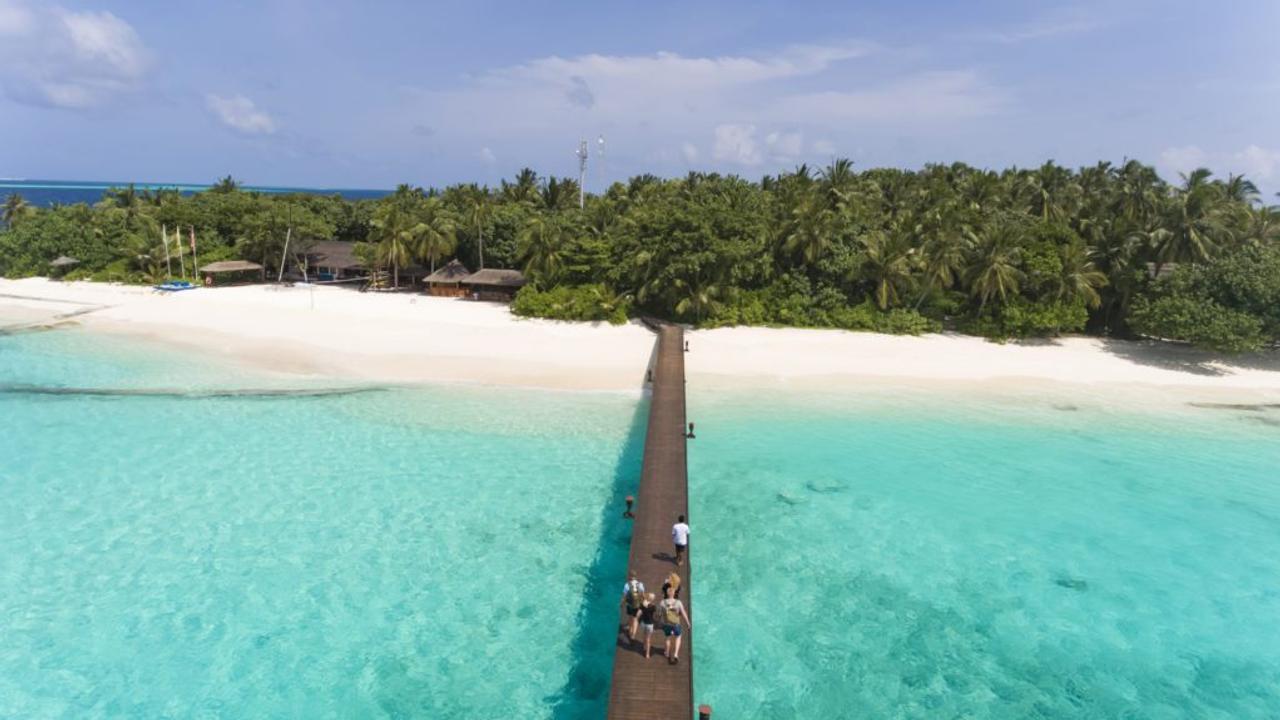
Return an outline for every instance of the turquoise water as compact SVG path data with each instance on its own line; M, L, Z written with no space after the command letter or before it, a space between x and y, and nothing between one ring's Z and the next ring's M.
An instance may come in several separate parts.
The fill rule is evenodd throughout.
M887 402L768 394L749 398L693 391L689 409L700 433L691 448L698 641L698 698L713 705L719 718L1280 718L1280 413L1190 409L1167 418L1096 408L906 396Z
M626 548L618 507L639 473L637 399L629 396L443 387L312 398L79 397L0 393L0 718L572 718L601 716L608 692L615 582ZM281 381L72 332L0 337L0 384L175 389L198 377L200 388L280 387Z
M195 391L318 386L73 331L0 338L0 718L599 718L607 698L617 594L629 537L617 511L638 477L645 407L631 396L462 387L382 388L332 397L49 396L17 391L30 386ZM1173 416L1049 402L920 394L828 396L702 391L691 381L690 412L700 431L691 448L698 698L723 718L1272 718L1280 716L1280 483L1280 413L1185 408Z

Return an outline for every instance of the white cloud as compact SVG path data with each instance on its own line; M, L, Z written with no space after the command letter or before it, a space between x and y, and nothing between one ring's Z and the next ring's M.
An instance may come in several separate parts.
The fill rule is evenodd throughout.
M513 163L539 164L558 174L572 171L571 159L551 149L604 131L627 149L610 167L615 172L665 170L675 170L696 160L738 168L828 159L838 140L845 146L852 136L891 141L903 127L914 133L950 133L959 122L1003 110L1008 97L974 72L963 70L884 75L859 60L879 50L867 43L852 43L794 46L755 56L690 56L667 52L627 56L593 54L570 57L546 57L465 77L459 86L445 90L406 90L407 97L386 113L431 118L432 126L464 147L486 146ZM814 149L808 137L823 138L826 144ZM699 140L690 153L684 145L691 137Z
M1023 24L1000 30L992 30L979 32L972 35L975 39L1006 44L1015 44L1065 35L1087 32L1101 27L1105 24L1100 17L1081 8L1065 8L1041 16Z
M210 94L206 96L206 105L223 125L242 134L249 135L271 134L276 131L276 124L269 114L257 108L253 101L242 95L226 97Z
M1002 110L1008 101L1003 92L983 84L975 73L967 71L925 73L903 78L879 87L855 91L830 91L802 94L791 97L785 106L778 108L779 119L810 115L833 121L900 125L945 122L986 116Z
M697 146L690 142L686 141L681 145L682 155L686 163L691 164L697 161L699 154Z
M755 138L756 130L755 125L737 124L721 124L714 129L713 158L720 161L749 166L759 165L764 157Z
M149 54L131 25L109 12L75 12L52 6L36 6L10 0L0 1L0 80L6 94L16 101L33 105L74 109L94 107L137 88L149 64Z
M1187 174L1199 168L1208 168L1220 177L1230 174L1243 175L1252 180L1270 185L1280 178L1280 150L1274 150L1251 144L1239 151L1207 151L1195 145L1171 147L1161 152L1156 165L1162 176L1171 181L1176 181L1180 174Z
M804 143L802 133L796 132L775 132L768 133L765 139L767 151L771 159L776 162L785 163L793 162L803 154Z
M1189 145L1178 147L1170 147L1161 152L1157 164L1159 171L1169 179L1175 178L1180 174L1186 174L1206 165L1208 161L1208 154L1197 146Z
M32 13L24 7L16 3L0 0L0 37L7 36L20 36L30 32L34 25L35 19Z
M836 152L836 145L831 141L824 139L815 140L812 146L812 152L818 155L827 156L834 156Z
M478 153L478 156L481 161L486 164L491 165L495 164L497 160L495 153L488 147L482 147Z
M1250 145L1240 152L1233 155L1232 160L1235 167L1239 168L1239 172L1254 180L1269 181L1275 178L1280 180L1280 150L1269 150L1256 145Z

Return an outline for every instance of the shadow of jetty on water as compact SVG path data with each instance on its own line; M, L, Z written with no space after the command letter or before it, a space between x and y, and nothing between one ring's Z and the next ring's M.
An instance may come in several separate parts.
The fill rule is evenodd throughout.
M605 716L610 689L614 653L618 628L618 609L627 566L632 532L631 520L623 518L626 496L637 494L641 474L650 404L648 389L637 405L614 473L612 490L603 509L596 555L587 571L585 592L577 619L577 631L571 643L572 662L566 682L559 692L546 698L552 709L552 717L558 720L598 719Z

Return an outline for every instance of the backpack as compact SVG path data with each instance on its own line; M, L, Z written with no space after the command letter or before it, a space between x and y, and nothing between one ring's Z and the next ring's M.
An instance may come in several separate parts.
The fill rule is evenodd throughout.
M626 605L632 608L636 608L640 607L643 594L643 589L638 581L633 581L628 583L625 597Z
M662 603L665 624L674 626L678 626L681 621L678 601L669 598Z

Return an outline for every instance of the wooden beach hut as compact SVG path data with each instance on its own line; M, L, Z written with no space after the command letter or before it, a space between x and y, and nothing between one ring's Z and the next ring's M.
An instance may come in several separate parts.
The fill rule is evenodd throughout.
M212 286L216 284L230 284L238 282L250 282L254 273L260 277L264 269L262 265L244 260L228 260L215 262L202 266L199 270L204 277L204 286Z
M466 278L472 274L459 260L455 259L436 270L424 279L428 294L438 297L466 297L470 292L463 283Z
M60 278L81 262L78 259L63 255L50 262L51 273L51 277L56 278Z
M469 293L473 299L502 302L510 302L518 290L526 284L526 280L520 271L508 269L483 269L466 277L462 281L462 285L468 289Z

